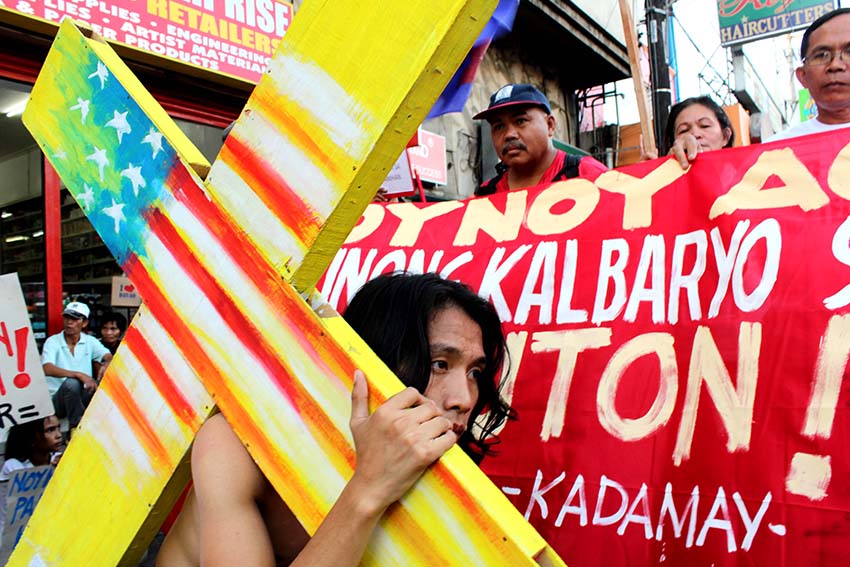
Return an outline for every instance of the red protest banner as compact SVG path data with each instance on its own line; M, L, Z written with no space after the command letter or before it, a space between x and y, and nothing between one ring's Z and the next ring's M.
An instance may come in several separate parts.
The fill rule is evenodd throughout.
M582 179L461 202L371 206L319 286L326 298L339 307L369 277L392 270L436 271L469 284L497 306L509 337L512 370L504 389L520 418L503 429L499 456L484 461L484 469L570 565L835 565L850 554L849 389L844 386L850 342L850 129L791 141L701 154L687 173L671 160L658 160L603 174L593 183Z

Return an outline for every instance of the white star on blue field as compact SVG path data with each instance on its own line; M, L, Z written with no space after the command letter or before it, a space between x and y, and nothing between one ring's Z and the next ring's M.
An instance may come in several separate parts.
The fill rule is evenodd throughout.
M120 264L132 258L145 255L145 240L151 232L146 220L150 212L172 198L165 183L178 160L175 152L161 133L105 65L97 59L91 50L81 50L73 55L80 64L75 72L68 72L53 78L64 98L50 100L50 113L61 118L62 132L55 147L46 148L46 155L53 156L52 163Z

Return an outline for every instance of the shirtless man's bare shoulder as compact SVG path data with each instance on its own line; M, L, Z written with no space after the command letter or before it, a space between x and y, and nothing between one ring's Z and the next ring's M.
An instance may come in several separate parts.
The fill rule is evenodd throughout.
M182 511L159 553L158 565L178 567L201 565L232 565L241 563L248 565L288 565L297 555L309 539L307 534L256 465L221 413L208 419L198 432L192 451L192 474L194 485L187 498ZM240 551L238 557L231 556L235 549ZM234 538L240 538L240 545L234 545ZM249 550L251 556L245 557L245 550Z
M161 548L158 565L168 567L189 565L220 566L266 566L290 564L294 567L357 567L384 511L406 493L427 468L462 437L478 456L486 454L488 436L513 412L499 395L497 380L506 351L497 310L467 287L434 274L386 274L369 281L352 299L346 311L346 321L408 385L370 413L368 383L362 371L353 372L350 426L357 462L353 474L310 539L269 484L227 422L220 414L209 419L199 431L192 453L194 488L177 522ZM484 407L490 412L476 437L468 430Z

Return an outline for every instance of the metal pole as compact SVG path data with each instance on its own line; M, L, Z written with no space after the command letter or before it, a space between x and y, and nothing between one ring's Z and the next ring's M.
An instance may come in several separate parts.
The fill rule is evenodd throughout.
M628 0L619 0L619 4L628 54L629 58L633 84L640 118L642 141L644 150L651 155L656 149L655 132L652 128L646 96L643 86L639 61L640 57L636 33L631 10Z
M668 52L667 47L667 27L671 1L667 0L646 0L645 8L649 51L654 131L658 148L659 155L664 155L669 149L665 143L663 134L672 102L672 95L670 85Z

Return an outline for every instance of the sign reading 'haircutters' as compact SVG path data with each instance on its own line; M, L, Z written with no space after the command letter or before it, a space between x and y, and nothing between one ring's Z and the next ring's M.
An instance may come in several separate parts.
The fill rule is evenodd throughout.
M802 29L821 16L833 10L836 5L835 1L811 0L717 0L722 47L744 43Z
M293 3L281 0L148 0L144 2L133 0L0 0L0 5L30 17L59 23L65 16L84 23L106 39L161 57L244 79L256 83L268 64L282 36L290 25L293 15Z
M509 337L511 371L503 390L520 416L503 429L497 457L485 459L483 468L558 552L573 565L788 565L838 565L850 555L850 486L845 480L850 474L850 390L845 381L850 350L850 128L818 136L702 154L686 173L669 158L605 173L593 181L579 179L462 202L371 205L319 285L326 299L340 307L367 278L391 270L435 271L467 283L497 307Z

